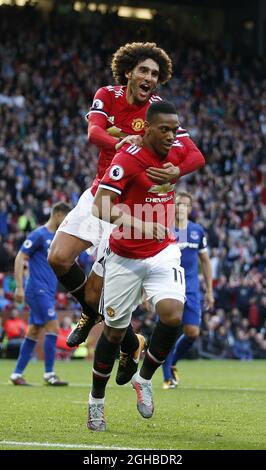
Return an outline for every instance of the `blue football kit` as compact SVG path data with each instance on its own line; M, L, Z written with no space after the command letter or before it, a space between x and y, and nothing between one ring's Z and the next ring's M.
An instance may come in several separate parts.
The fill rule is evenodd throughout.
M180 229L182 230L175 229L175 233L178 244L181 251L181 265L184 269L185 273L186 289L186 302L184 307L182 324L195 325L199 326L201 319L200 290L198 272L198 254L200 253L207 252L207 243L203 227L191 221L189 221L186 229Z
M47 226L44 225L31 232L27 237L19 251L28 256L28 261L29 275L26 281L25 290L25 299L30 308L29 321L30 326L26 336L21 344L18 359L14 371L9 378L14 385L29 385L22 375L34 353L38 339L39 332L44 326L45 334L43 342L44 362L44 381L46 385L61 386L68 385L68 382L61 381L54 372L54 365L56 354L57 330L57 322L48 330L45 325L49 322L57 320L55 308L55 296L57 288L57 279L53 271L48 264L48 253L50 245L54 237L55 233L48 230ZM35 328L30 327L34 325Z
M178 244L181 251L181 265L184 269L185 273L186 289L186 300L183 313L182 322L183 325L192 325L199 326L201 321L200 288L198 274L198 255L207 251L207 243L203 228L198 224L189 221L186 229L175 229L175 233ZM174 369L177 361L182 358L191 347L195 338L189 338L183 333L178 339L175 345L164 362L162 369L163 369L164 380L166 384L165 388L172 388L176 385L172 381L173 377L176 380Z
M30 233L24 242L20 250L29 257L29 276L26 282L25 293L25 298L30 308L30 314L29 323L41 326L51 320L56 320L57 318L55 310L55 295L57 287L57 279L53 271L47 262L48 250L55 234L49 231L46 226L41 226Z

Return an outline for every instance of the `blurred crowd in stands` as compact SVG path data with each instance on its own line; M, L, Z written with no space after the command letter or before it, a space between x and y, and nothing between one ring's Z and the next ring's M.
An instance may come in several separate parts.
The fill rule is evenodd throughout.
M47 220L51 205L58 201L67 201L75 205L82 191L88 187L95 175L98 151L96 147L88 143L85 117L96 90L101 86L113 83L110 68L111 54L123 43L134 40L155 40L169 52L174 62L174 75L169 84L160 90L162 96L175 103L183 127L187 128L206 158L207 164L203 170L180 180L180 186L194 194L193 220L203 225L207 233L214 279L215 311L203 313L202 334L194 352L205 357L233 357L241 359L266 358L266 62L265 57L246 57L224 49L222 45L202 44L192 45L188 42L174 40L155 24L154 32L143 26L133 33L127 25L111 15L104 18L95 12L89 25L54 17L47 25L36 13L30 11L1 15L0 24L0 295L0 318L18 317L13 304L14 283L13 272L14 258L27 233ZM135 326L150 332L153 324L153 313L148 305L141 305L135 315ZM81 262L90 271L92 260L88 257ZM64 308L70 310L70 299L62 292L66 304Z

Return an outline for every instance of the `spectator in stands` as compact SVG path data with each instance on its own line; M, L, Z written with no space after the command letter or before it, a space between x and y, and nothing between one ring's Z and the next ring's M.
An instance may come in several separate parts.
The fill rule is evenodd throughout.
M9 216L7 206L4 200L0 201L0 235L4 240L7 239L7 238L9 231L9 223L8 225Z
M4 333L7 339L6 348L6 357L11 359L15 359L18 357L20 348L27 331L27 323L20 317L19 312L16 307L12 307L12 308L8 316L3 325L3 329Z
M251 348L251 344L249 336L249 333L246 333L243 329L239 328L237 328L235 342L234 341L233 351L234 357L241 360L250 360L254 357L253 356Z
M25 213L19 217L18 222L19 229L24 232L30 232L36 228L36 222L31 209L26 209Z

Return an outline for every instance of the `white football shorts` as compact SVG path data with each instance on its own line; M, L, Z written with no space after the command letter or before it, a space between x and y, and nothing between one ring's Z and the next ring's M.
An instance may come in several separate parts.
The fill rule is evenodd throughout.
M103 265L102 261L104 256L105 250L108 245L110 235L114 226L107 222L103 221L92 215L92 206L94 198L89 187L82 195L81 195L77 204L67 215L57 230L72 235L80 239L90 242L93 246L87 250L89 254L92 254L97 247L97 256L92 268L99 276L103 277Z
M103 298L103 310L106 324L114 328L125 328L131 323L131 316L135 306L141 303L142 287L147 295L147 300L150 300L154 306L160 301L164 299L175 299L185 304L185 281L184 270L180 265L181 252L177 244L171 244L155 256L143 259L124 258L116 254L109 249L105 258L105 268Z

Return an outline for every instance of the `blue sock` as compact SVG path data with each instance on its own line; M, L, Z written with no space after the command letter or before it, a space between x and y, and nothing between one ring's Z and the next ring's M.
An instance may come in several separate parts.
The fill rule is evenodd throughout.
M45 335L44 346L45 366L45 373L48 373L53 372L56 350L56 345L57 335L52 333L48 333Z
M185 353L191 348L196 338L192 338L185 336L187 335L182 334L177 341L175 345L175 348L173 352L172 359L172 365L174 366L180 359L184 357Z
M172 379L172 374L171 367L173 363L173 356L175 349L175 344L174 346L168 355L165 361L162 365L164 380L165 381Z
M21 374L22 374L33 354L34 349L36 345L37 341L27 337L25 337L25 338L22 344L21 343L20 351L18 359L14 373Z

